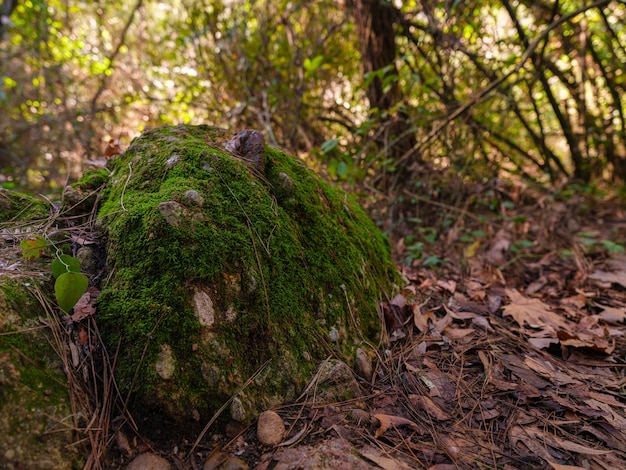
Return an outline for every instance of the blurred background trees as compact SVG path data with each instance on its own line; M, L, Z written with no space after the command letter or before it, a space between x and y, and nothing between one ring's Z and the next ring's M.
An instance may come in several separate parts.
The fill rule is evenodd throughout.
M626 4L617 0L445 0L396 1L386 0L262 0L176 0L165 2L146 0L91 1L67 0L3 0L0 10L0 185L50 193L78 174L87 159L98 159L111 139L127 144L146 127L179 123L206 123L237 129L246 127L262 130L270 143L302 157L331 176L388 202L396 200L444 172L455 175L456 181L484 183L493 178L512 178L548 186L575 179L583 184L623 183L626 175L626 131L624 125L626 73Z

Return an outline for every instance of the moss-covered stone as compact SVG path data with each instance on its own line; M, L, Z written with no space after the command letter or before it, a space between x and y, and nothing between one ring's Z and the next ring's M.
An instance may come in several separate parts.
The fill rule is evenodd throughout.
M10 221L14 219L24 222L36 219L44 219L48 217L49 213L49 205L42 200L20 193L0 188L0 223Z
M81 457L73 443L74 439L67 382L63 373L62 364L51 342L50 332L40 320L47 316L31 291L37 280L22 275L14 276L0 275L0 458L0 468L57 468L61 469L80 468Z
M237 397L244 410L237 418L251 417L258 410L295 397L310 378L319 361L332 355L352 363L354 351L363 340L375 341L380 328L376 304L391 291L397 277L387 241L349 194L324 182L293 157L266 146L262 169L250 166L224 149L223 144L230 136L224 131L204 126L154 129L135 140L125 153L110 160L111 180L102 194L98 222L106 238L110 277L99 300L98 322L110 348L120 347L117 362L117 384L126 392L132 389L138 404L155 406L177 419L208 416L243 387L249 377L260 371Z
M15 192L0 189L0 467L4 469L31 468L52 468L67 469L80 467L80 458L77 447L72 445L74 440L67 382L50 331L40 319L46 319L46 314L33 292L38 288L43 288L43 280L50 275L49 260L38 259L29 261L23 258L19 242L29 238L38 237L43 241L44 227L49 226L50 206L45 201ZM39 255L38 249L31 253L34 257Z

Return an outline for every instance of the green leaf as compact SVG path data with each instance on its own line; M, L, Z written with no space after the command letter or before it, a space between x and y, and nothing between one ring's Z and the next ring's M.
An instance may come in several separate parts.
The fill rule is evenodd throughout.
M310 74L312 73L320 67L324 60L324 56L322 55L318 55L312 59L306 58L303 63L303 66L306 71Z
M439 257L435 256L429 256L422 262L423 266L438 266L440 265L442 261Z
M59 306L64 312L69 314L78 301L87 289L89 281L87 277L83 274L75 272L67 272L60 275L56 281L54 286L56 299Z
M331 140L327 140L321 144L320 149L324 154L326 154L336 148L339 142L337 139L329 139Z
M77 258L66 254L62 254L59 258L55 259L52 263L52 271L54 279L56 279L61 275L67 272L73 272L80 273L80 260Z
M46 240L42 237L33 237L35 238L22 240L20 246L22 249L22 255L25 259L30 260L39 259L43 251L47 246Z
M337 166L337 174L340 178L344 179L347 177L348 173L348 167L346 163L344 162L339 162Z
M613 253L624 253L625 251L624 247L616 243L609 240L602 240L601 242L605 249Z

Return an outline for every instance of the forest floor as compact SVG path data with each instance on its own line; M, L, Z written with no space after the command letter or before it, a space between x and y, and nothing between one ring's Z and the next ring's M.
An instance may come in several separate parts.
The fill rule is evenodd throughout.
M350 401L329 404L301 401L275 409L288 428L282 444L272 448L261 446L256 437L256 424L244 429L228 425L196 447L185 441L166 448L139 444L133 451L150 450L166 458L176 469L256 468L265 469L330 468L436 469L496 468L503 469L613 469L626 467L626 254L626 212L624 202L570 188L553 194L532 195L496 188L479 188L473 197L463 196L459 205L407 195L407 202L420 208L408 222L394 231L394 249L398 264L409 284L400 293L380 306L386 332L375 358L372 380L359 379L362 395Z

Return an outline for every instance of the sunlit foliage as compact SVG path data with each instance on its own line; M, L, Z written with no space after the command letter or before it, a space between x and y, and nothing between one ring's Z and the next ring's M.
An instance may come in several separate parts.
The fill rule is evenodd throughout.
M332 176L354 182L370 181L386 191L421 177L417 169L450 167L474 180L512 173L544 184L572 178L587 182L597 179L620 180L626 172L626 135L623 99L626 73L626 7L620 1L599 0L594 3L563 1L497 0L382 2L393 11L390 27L395 34L396 56L385 68L364 74L352 1L220 0L128 1L29 0L18 2L0 33L0 185L52 189L76 175L85 159L97 159L110 139L121 139L124 144L148 127L164 124L205 123L235 128L251 127L265 131L268 142L298 154L316 156ZM369 105L367 90L373 80L380 80L383 92L394 94L387 109ZM403 137L409 135L412 149L393 152Z

